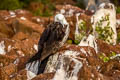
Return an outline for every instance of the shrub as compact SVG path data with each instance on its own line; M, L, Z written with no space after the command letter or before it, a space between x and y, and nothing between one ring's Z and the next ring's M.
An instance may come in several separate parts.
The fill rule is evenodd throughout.
M22 3L18 0L0 0L1 4L0 2L0 9L3 10L4 9L9 10L13 10L17 9L22 8Z
M120 13L120 7L117 7L116 12L116 13Z

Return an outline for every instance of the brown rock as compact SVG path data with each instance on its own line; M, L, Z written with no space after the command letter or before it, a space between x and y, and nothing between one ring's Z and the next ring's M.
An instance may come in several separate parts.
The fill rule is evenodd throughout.
M51 80L53 78L54 74L55 73L43 73L45 74L41 74L32 79L33 80Z
M33 32L37 32L41 34L43 32L44 28L39 25L32 22L28 20L24 20L18 19L14 21L13 24L12 24L15 32L22 32L31 34Z
M0 22L0 30L1 36L6 37L11 37L13 34L13 30L3 22ZM3 35L2 36L2 34L3 34ZM4 35L6 36L3 36Z
M116 54L120 53L120 45L119 44L115 45L110 45L101 40L97 40L97 42L99 53L105 53L108 57L110 53L111 54L113 52L117 53ZM104 46L103 47L103 45L104 45Z
M27 80L27 74L26 70L21 70L21 71L16 74L16 75L11 78L11 80Z
M55 56L51 57L46 68L45 73L50 73L48 72L56 71L55 75L54 76L55 79L58 79L55 77L63 76L61 77L64 79L66 78L65 77L67 78L66 79L73 78L75 77L76 78L79 80L83 79L88 80L92 79L97 80L97 79L104 80L110 80L111 78L105 76L98 72L99 69L102 63L97 57L97 56L93 48L89 47L81 47L73 45L68 45L64 47L63 47ZM60 75L62 74L66 74L66 76L65 76L64 76ZM58 58L57 56L58 54Z
M1 76L2 80L7 80L5 79L9 80L11 76L12 75L17 72L17 68L15 64L11 64L2 68L1 69Z
M30 37L29 36L29 35L23 33L23 32L19 32L15 34L12 38L14 40L24 40Z

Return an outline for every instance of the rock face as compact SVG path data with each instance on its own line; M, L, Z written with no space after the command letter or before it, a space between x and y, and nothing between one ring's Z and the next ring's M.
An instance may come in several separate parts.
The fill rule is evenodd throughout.
M93 33L96 37L97 38L101 39L105 41L109 44L116 44L117 37L116 26L116 13L114 5L110 3L103 3L99 6L99 10L97 11L96 12L92 17L91 20L92 24L93 22L92 28L93 26Z
M49 60L45 70L43 74L37 75L35 75L29 71L25 70L25 65L29 58L35 54L38 50L38 42L41 35L44 29L49 23L53 21L53 16L48 18L49 17L40 17L34 16L28 11L24 10L6 11L4 10L0 11L0 80L52 80L120 80L120 46L119 44L113 45L108 44L105 40L100 39L96 39L91 32L92 25L90 21L91 19L92 13L71 5L56 5L56 9L55 14L58 13L63 13L67 19L70 25L71 32L70 33L69 39L75 40L76 24L78 23L78 29L81 29L79 33L83 33L85 34L82 39L81 43L79 45L71 44L65 44L55 55L51 56ZM119 25L120 14L117 14L117 20L118 18L117 25L118 23L117 31L119 34L120 23ZM115 23L110 17L110 21L114 24L110 24L112 29L116 29ZM81 22L85 22L86 24L86 29L82 30L80 26L81 26ZM78 17L78 21L77 20L75 15L79 13L80 14ZM111 14L114 16L112 18L116 20L115 15ZM96 14L100 16L100 20L103 15ZM94 22L93 25L97 25L97 22ZM96 45L97 43L97 47L96 49Z
M119 75L119 71L117 74L115 70L114 71L113 69L113 65L117 67L120 65L116 64L117 62L117 60L111 60L109 65L109 63L105 63L106 66L108 66L107 68L102 66L104 63L98 58L97 54L96 54L94 49L90 47L81 47L73 45L69 45L65 46L55 55L51 57L46 68L45 74L46 73L48 73L55 72L54 77L53 75L52 80L79 80L83 79L88 80L92 79L99 80L117 80L118 78L119 77L113 78L115 77L111 71L110 71L112 68L113 72L115 71L115 74ZM114 76L110 76L109 74L113 75ZM105 75L106 72L108 75ZM110 68L110 64L112 65ZM111 73L108 74L108 72L109 72ZM108 69L108 71L105 70Z

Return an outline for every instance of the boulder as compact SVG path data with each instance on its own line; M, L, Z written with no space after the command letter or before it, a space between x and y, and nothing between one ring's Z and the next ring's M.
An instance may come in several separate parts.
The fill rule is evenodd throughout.
M12 25L15 33L20 32L28 33L31 34L33 32L37 32L41 34L43 32L44 28L45 27L41 27L41 26L30 21L26 19L27 20L24 20L18 19L14 21Z
M14 33L11 27L10 27L3 22L1 20L0 25L0 31L1 35L0 33L1 37L11 37Z

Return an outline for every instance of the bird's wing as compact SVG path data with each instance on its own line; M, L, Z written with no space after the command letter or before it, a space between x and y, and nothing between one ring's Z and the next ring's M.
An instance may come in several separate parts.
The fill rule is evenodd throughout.
M32 61L39 60L40 59L42 51L43 51L43 48L44 44L47 40L47 39L50 34L50 29L48 28L46 28L42 34L38 44L38 52L33 56L29 59L27 63L34 62Z
M66 28L63 28L62 24L58 23L54 23L54 24L49 25L53 28L52 31L50 34L49 38L48 39L44 45L44 47L43 51L41 55L41 60L43 60L49 56L50 55L56 53L57 49L58 50L60 46L60 44L65 35L65 32ZM54 26L55 27L53 27L53 26Z

